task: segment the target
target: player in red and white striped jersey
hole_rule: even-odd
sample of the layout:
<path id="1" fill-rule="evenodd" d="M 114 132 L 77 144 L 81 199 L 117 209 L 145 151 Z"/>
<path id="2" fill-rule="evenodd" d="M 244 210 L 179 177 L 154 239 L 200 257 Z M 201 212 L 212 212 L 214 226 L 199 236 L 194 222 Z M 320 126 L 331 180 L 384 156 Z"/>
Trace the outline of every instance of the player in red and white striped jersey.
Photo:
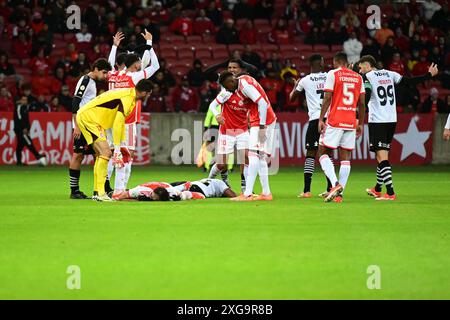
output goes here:
<path id="1" fill-rule="evenodd" d="M 227 90 L 236 94 L 242 98 L 242 106 L 249 111 L 250 124 L 249 151 L 249 165 L 245 191 L 241 196 L 230 199 L 234 201 L 265 200 L 272 200 L 272 196 L 269 185 L 268 176 L 268 163 L 274 147 L 273 143 L 275 133 L 276 117 L 271 106 L 268 98 L 264 90 L 261 86 L 253 77 L 246 75 L 235 77 L 231 72 L 223 72 L 220 76 L 219 81 L 222 86 Z M 254 198 L 253 195 L 253 189 L 257 174 L 259 174 L 262 187 L 262 194 Z"/>
<path id="2" fill-rule="evenodd" d="M 122 64 L 118 65 L 118 70 L 111 72 L 108 77 L 109 85 L 109 89 L 112 90 L 134 87 L 140 80 L 150 78 L 159 68 L 159 62 L 152 46 L 152 34 L 146 30 L 142 35 L 146 41 L 147 46 L 150 46 L 150 50 L 146 50 L 141 61 L 140 57 L 135 53 L 127 54 L 122 60 Z M 117 146 L 111 145 L 114 149 L 114 154 L 122 153 L 122 156 L 126 156 L 123 153 L 129 153 L 129 161 L 122 167 L 116 168 L 114 193 L 120 193 L 125 190 L 131 173 L 131 168 L 133 160 L 136 143 L 136 125 L 140 122 L 141 110 L 141 103 L 137 103 L 134 110 L 125 120 L 125 141 L 122 142 L 124 146 Z M 115 53 L 118 46 L 113 46 L 109 59 L 112 65 L 116 64 L 115 57 Z M 108 178 L 111 176 L 113 167 L 110 161 L 108 173 Z M 150 60 L 150 64 L 147 66 L 148 60 Z M 111 138 L 111 133 L 108 137 Z"/>
<path id="3" fill-rule="evenodd" d="M 350 172 L 350 161 L 351 153 L 355 146 L 356 134 L 360 135 L 362 131 L 365 112 L 365 90 L 361 75 L 347 68 L 347 57 L 345 53 L 339 52 L 333 58 L 334 69 L 328 72 L 324 88 L 325 93 L 322 105 L 321 113 L 319 119 L 319 130 L 321 133 L 319 144 L 320 163 L 323 170 L 326 175 L 331 182 L 333 187 L 325 199 L 326 203 L 336 198 L 336 202 L 341 202 L 342 198 L 341 194 L 347 182 Z M 329 157 L 330 152 L 338 148 L 341 162 L 339 177 L 339 181 L 336 175 L 334 166 Z M 324 118 L 329 108 L 330 109 L 325 125 Z M 359 122 L 356 118 L 357 105 L 358 110 Z"/>

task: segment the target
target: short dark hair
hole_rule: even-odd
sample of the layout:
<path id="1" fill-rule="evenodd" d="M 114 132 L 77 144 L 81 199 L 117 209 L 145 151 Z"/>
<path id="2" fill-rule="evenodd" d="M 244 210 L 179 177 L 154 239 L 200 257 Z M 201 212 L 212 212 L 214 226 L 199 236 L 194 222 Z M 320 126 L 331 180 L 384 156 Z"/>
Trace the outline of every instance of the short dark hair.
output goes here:
<path id="1" fill-rule="evenodd" d="M 106 59 L 102 58 L 98 59 L 92 64 L 92 70 L 95 70 L 96 67 L 99 71 L 103 71 L 103 70 L 107 71 L 111 71 L 112 68 L 110 64 Z"/>
<path id="2" fill-rule="evenodd" d="M 365 63 L 365 62 L 369 63 L 371 67 L 375 67 L 377 63 L 376 64 L 376 59 L 371 55 L 364 55 L 364 57 L 363 55 L 359 61 L 359 63 Z"/>
<path id="3" fill-rule="evenodd" d="M 167 190 L 167 189 L 160 187 L 158 187 L 153 190 L 153 191 L 157 196 L 158 194 L 159 201 L 168 201 L 170 200 L 170 196 L 168 191 Z"/>
<path id="4" fill-rule="evenodd" d="M 338 52 L 334 55 L 333 59 L 336 61 L 339 61 L 345 64 L 348 63 L 347 56 L 344 52 L 340 51 L 342 52 Z"/>
<path id="5" fill-rule="evenodd" d="M 152 83 L 150 80 L 146 79 L 141 79 L 136 85 L 135 89 L 140 92 L 151 92 L 152 90 Z"/>
<path id="6" fill-rule="evenodd" d="M 127 57 L 127 53 L 123 52 L 121 53 L 119 53 L 116 57 L 116 64 L 119 66 L 125 63 L 125 61 Z"/>
<path id="7" fill-rule="evenodd" d="M 127 54 L 127 55 L 125 59 L 125 66 L 128 68 L 132 65 L 140 60 L 140 58 L 137 54 L 131 53 L 133 54 Z"/>
<path id="8" fill-rule="evenodd" d="M 233 77 L 233 74 L 230 72 L 228 71 L 224 71 L 220 74 L 219 79 L 219 83 L 223 86 L 224 83 L 229 77 Z"/>
<path id="9" fill-rule="evenodd" d="M 245 69 L 245 67 L 242 59 L 238 59 L 235 58 L 231 59 L 228 61 L 228 65 L 230 63 L 234 63 L 238 64 L 241 69 Z"/>
<path id="10" fill-rule="evenodd" d="M 323 56 L 320 54 L 312 54 L 309 59 L 309 63 L 311 64 L 316 61 L 320 61 L 323 60 Z"/>

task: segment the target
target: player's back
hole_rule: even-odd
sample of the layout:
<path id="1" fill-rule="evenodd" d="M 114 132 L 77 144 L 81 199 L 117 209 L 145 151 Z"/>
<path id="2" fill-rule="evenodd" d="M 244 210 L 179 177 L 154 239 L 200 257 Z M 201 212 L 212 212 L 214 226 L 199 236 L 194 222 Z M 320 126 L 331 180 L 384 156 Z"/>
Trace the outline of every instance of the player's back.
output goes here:
<path id="1" fill-rule="evenodd" d="M 319 118 L 320 114 L 321 106 L 323 100 L 324 92 L 324 88 L 327 72 L 318 72 L 309 74 L 301 79 L 297 87 L 297 90 L 300 91 L 304 90 L 308 109 L 308 113 L 310 120 L 314 120 Z"/>
<path id="2" fill-rule="evenodd" d="M 368 121 L 371 122 L 396 122 L 397 120 L 395 89 L 395 84 L 399 83 L 402 77 L 399 73 L 382 69 L 380 70 L 372 70 L 365 74 L 365 76 L 371 89 L 371 96 L 368 105 L 369 112 Z"/>
<path id="3" fill-rule="evenodd" d="M 271 124 L 276 120 L 276 116 L 273 110 L 267 95 L 265 91 L 256 79 L 248 75 L 243 75 L 238 77 L 239 83 L 237 92 L 239 96 L 243 98 L 243 105 L 246 106 L 249 111 L 250 123 L 251 127 L 259 125 L 259 114 L 258 107 L 257 103 L 253 102 L 250 98 L 246 97 L 243 91 L 245 92 L 245 87 L 250 86 L 255 88 L 258 92 L 260 96 L 260 99 L 264 99 L 268 105 L 267 112 L 266 120 L 266 124 Z"/>
<path id="4" fill-rule="evenodd" d="M 364 90 L 362 77 L 356 72 L 344 67 L 338 68 L 328 72 L 324 90 L 326 92 L 332 92 L 331 102 L 327 122 L 329 126 L 337 128 L 350 129 L 356 129 L 356 112 L 360 94 L 365 92 Z"/>

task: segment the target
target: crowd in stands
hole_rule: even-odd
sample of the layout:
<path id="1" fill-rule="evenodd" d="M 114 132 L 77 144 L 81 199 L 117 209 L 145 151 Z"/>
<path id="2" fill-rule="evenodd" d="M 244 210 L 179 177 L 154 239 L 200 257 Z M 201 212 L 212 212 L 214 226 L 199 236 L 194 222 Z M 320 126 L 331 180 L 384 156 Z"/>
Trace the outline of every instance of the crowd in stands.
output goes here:
<path id="1" fill-rule="evenodd" d="M 60 0 L 46 1 L 0 0 L 0 111 L 11 111 L 19 95 L 27 95 L 34 111 L 70 111 L 72 95 L 78 78 L 89 71 L 91 63 L 101 57 L 108 58 L 113 36 L 117 31 L 123 31 L 126 37 L 119 50 L 129 50 L 145 42 L 140 34 L 146 29 L 151 32 L 161 67 L 153 77 L 153 93 L 143 106 L 143 110 L 149 112 L 205 112 L 210 102 L 219 90 L 217 83 L 208 79 L 202 71 L 212 64 L 220 63 L 231 57 L 239 58 L 259 68 L 258 80 L 265 89 L 274 108 L 279 111 L 305 111 L 305 101 L 289 102 L 288 96 L 298 78 L 309 72 L 307 57 L 314 52 L 322 53 L 326 57 L 327 68 L 331 69 L 331 59 L 336 50 L 344 50 L 350 62 L 356 63 L 362 55 L 371 54 L 378 60 L 381 67 L 393 70 L 405 76 L 413 76 L 425 74 L 431 61 L 437 63 L 440 71 L 439 79 L 414 87 L 398 87 L 397 94 L 399 112 L 450 112 L 450 97 L 449 8 L 446 0 L 410 1 L 406 3 L 389 2 L 381 6 L 381 22 L 377 29 L 369 30 L 366 26 L 367 17 L 365 1 L 297 0 L 203 0 L 161 1 L 123 0 L 77 1 L 82 13 L 80 30 L 68 30 L 66 23 L 68 15 L 66 8 L 75 2 Z M 104 84 L 99 84 L 99 93 L 108 87 Z"/>

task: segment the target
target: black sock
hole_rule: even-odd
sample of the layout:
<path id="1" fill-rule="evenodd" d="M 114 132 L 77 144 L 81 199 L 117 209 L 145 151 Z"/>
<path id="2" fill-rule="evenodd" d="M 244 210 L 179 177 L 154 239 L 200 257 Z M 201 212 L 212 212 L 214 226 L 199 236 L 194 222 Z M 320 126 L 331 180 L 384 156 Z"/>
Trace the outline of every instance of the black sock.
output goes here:
<path id="1" fill-rule="evenodd" d="M 111 188 L 109 179 L 106 179 L 105 184 L 105 192 L 108 193 L 114 190 Z"/>
<path id="2" fill-rule="evenodd" d="M 393 195 L 395 194 L 393 186 L 392 177 L 392 171 L 391 166 L 388 160 L 385 160 L 380 163 L 380 175 L 382 178 L 387 190 L 387 194 L 389 195 Z"/>
<path id="3" fill-rule="evenodd" d="M 306 193 L 306 192 L 310 192 L 311 187 L 312 177 L 314 171 L 315 165 L 315 157 L 311 157 L 307 156 L 305 160 L 304 169 L 304 188 L 303 192 Z"/>
<path id="4" fill-rule="evenodd" d="M 380 173 L 381 168 L 379 163 L 377 167 L 377 171 L 376 175 L 377 177 L 377 182 L 374 188 L 376 192 L 381 192 L 382 190 L 383 180 Z"/>
<path id="5" fill-rule="evenodd" d="M 73 193 L 77 191 L 79 191 L 79 186 L 80 170 L 70 169 L 69 168 L 70 184 L 71 192 Z"/>
<path id="6" fill-rule="evenodd" d="M 241 177 L 241 191 L 244 192 L 246 187 L 246 183 L 245 176 L 242 172 Z"/>

